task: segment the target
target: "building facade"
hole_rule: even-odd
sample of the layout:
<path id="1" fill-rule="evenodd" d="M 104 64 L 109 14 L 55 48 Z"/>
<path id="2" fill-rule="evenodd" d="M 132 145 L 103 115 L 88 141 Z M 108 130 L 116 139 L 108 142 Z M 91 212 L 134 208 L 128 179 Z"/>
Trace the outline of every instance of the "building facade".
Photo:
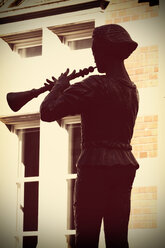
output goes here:
<path id="1" fill-rule="evenodd" d="M 76 177 L 76 161 L 80 152 L 80 116 L 71 116 L 64 118 L 59 122 L 47 123 L 40 121 L 39 108 L 40 104 L 47 92 L 29 102 L 17 112 L 13 112 L 9 107 L 6 100 L 6 93 L 11 92 L 22 92 L 41 87 L 44 83 L 46 78 L 59 75 L 69 67 L 71 71 L 94 65 L 91 49 L 91 38 L 94 27 L 111 23 L 117 23 L 127 29 L 133 39 L 138 42 L 138 48 L 125 62 L 127 69 L 132 80 L 138 87 L 140 98 L 140 106 L 132 141 L 133 152 L 140 164 L 140 168 L 137 173 L 132 192 L 132 203 L 129 227 L 129 238 L 130 248 L 151 247 L 163 248 L 165 244 L 164 234 L 165 230 L 164 199 L 165 178 L 164 159 L 164 143 L 165 137 L 164 130 L 165 118 L 164 109 L 165 105 L 164 66 L 164 5 L 163 1 L 114 0 L 108 1 L 79 1 L 72 0 L 62 1 L 23 1 L 0 1 L 0 47 L 2 59 L 0 71 L 1 95 L 0 117 L 1 153 L 0 195 L 1 201 L 0 218 L 1 248 L 49 247 L 74 247 L 74 239 L 75 235 L 72 202 L 73 204 L 73 190 Z M 105 247 L 103 233 L 101 231 L 99 248 Z M 25 98 L 25 93 L 18 97 Z M 82 77 L 74 80 L 81 81 Z"/>

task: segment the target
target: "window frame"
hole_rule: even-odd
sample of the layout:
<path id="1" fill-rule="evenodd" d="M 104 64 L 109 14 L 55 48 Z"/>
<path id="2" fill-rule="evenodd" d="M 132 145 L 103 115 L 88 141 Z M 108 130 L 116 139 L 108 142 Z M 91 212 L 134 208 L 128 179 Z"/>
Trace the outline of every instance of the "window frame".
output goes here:
<path id="1" fill-rule="evenodd" d="M 18 168 L 16 184 L 17 186 L 17 204 L 16 223 L 16 238 L 19 242 L 20 247 L 24 248 L 23 247 L 23 243 L 24 237 L 29 237 L 33 236 L 38 237 L 39 235 L 38 226 L 36 231 L 30 231 L 24 230 L 24 220 L 25 194 L 25 183 L 27 186 L 27 183 L 37 183 L 38 185 L 38 198 L 37 200 L 39 205 L 39 184 L 40 179 L 39 175 L 37 176 L 25 177 L 25 169 L 23 164 L 22 163 L 22 154 L 23 146 L 22 148 L 23 140 L 24 136 L 23 135 L 26 130 L 32 129 L 34 128 L 39 129 L 39 127 L 34 127 L 32 123 L 31 124 L 30 128 L 28 124 L 25 129 L 24 126 L 20 127 L 15 130 L 18 137 L 18 143 L 19 141 L 18 150 Z M 39 206 L 38 207 L 38 212 L 39 210 Z M 36 218 L 38 219 L 38 215 Z"/>
<path id="2" fill-rule="evenodd" d="M 17 195 L 16 204 L 16 222 L 15 237 L 14 235 L 15 241 L 15 247 L 19 248 L 21 247 L 23 248 L 23 241 L 24 237 L 28 237 L 34 236 L 38 238 L 39 236 L 39 230 L 35 231 L 24 231 L 23 228 L 23 217 L 24 195 L 24 184 L 30 182 L 38 182 L 38 203 L 39 201 L 39 184 L 40 178 L 39 176 L 27 177 L 24 176 L 24 168 L 21 161 L 22 159 L 22 142 L 23 134 L 24 130 L 31 129 L 38 129 L 40 132 L 40 115 L 37 113 L 33 114 L 24 114 L 12 116 L 2 117 L 0 119 L 7 127 L 11 132 L 16 134 L 18 138 L 18 152 L 17 169 L 16 190 L 16 197 Z M 39 210 L 39 205 L 38 207 L 38 212 Z"/>
<path id="3" fill-rule="evenodd" d="M 68 191 L 71 190 L 71 180 L 76 180 L 77 176 L 77 173 L 69 173 L 69 169 L 71 165 L 71 157 L 70 159 L 71 153 L 71 149 L 72 145 L 70 142 L 72 132 L 70 129 L 68 132 L 68 145 L 69 149 L 68 156 L 68 167 L 66 175 L 66 180 L 68 189 L 67 194 L 67 221 L 66 234 L 65 234 L 68 244 L 68 248 L 70 247 L 70 242 L 73 242 L 74 237 L 76 233 L 75 229 L 69 229 L 69 226 L 71 226 L 71 221 L 72 223 L 71 217 L 73 214 L 73 213 L 71 214 L 72 209 L 71 211 L 70 207 L 72 207 L 71 204 L 71 197 L 73 193 L 73 192 Z M 81 117 L 80 115 L 76 115 L 74 116 L 68 116 L 63 118 L 61 122 L 61 127 L 65 128 L 67 131 L 69 125 L 75 125 L 80 124 L 81 126 Z"/>

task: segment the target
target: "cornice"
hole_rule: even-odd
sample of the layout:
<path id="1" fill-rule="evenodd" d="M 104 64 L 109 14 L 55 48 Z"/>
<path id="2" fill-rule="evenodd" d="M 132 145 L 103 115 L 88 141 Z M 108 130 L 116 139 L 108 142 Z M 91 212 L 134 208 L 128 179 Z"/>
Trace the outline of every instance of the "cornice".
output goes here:
<path id="1" fill-rule="evenodd" d="M 32 113 L 28 114 L 23 114 L 19 115 L 5 116 L 0 117 L 0 121 L 6 125 L 9 130 L 13 132 L 17 129 L 21 129 L 33 127 L 39 127 L 40 125 L 40 114 L 38 113 Z"/>
<path id="2" fill-rule="evenodd" d="M 49 9 L 39 10 L 39 8 L 35 8 L 35 10 L 32 10 L 32 8 L 28 9 L 27 8 L 20 13 L 22 14 L 18 14 L 18 11 L 16 10 L 15 9 L 14 14 L 9 12 L 4 16 L 1 14 L 0 20 L 0 24 L 4 24 L 9 23 L 23 21 L 38 18 L 45 17 L 62 14 L 85 10 L 89 9 L 98 8 L 105 9 L 107 6 L 109 2 L 108 1 L 98 0 L 96 1 L 92 1 L 81 3 L 69 5 L 65 5 L 61 7 L 53 7 Z"/>

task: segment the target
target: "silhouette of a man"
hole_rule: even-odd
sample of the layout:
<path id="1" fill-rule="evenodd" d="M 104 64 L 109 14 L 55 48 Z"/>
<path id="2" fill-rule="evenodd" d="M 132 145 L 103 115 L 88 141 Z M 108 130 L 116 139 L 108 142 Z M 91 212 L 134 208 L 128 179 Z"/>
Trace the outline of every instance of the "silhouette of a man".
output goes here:
<path id="1" fill-rule="evenodd" d="M 41 119 L 48 122 L 57 120 L 65 116 L 70 115 L 81 114 L 82 134 L 82 151 L 77 164 L 77 178 L 75 188 L 75 200 L 74 205 L 76 236 L 76 248 L 97 248 L 98 246 L 101 222 L 103 219 L 106 247 L 109 248 L 128 248 L 128 226 L 130 211 L 130 194 L 136 171 L 139 167 L 138 163 L 132 153 L 130 144 L 138 110 L 138 92 L 135 84 L 131 81 L 124 65 L 124 61 L 137 48 L 137 43 L 133 41 L 127 31 L 119 25 L 113 24 L 109 24 L 94 28 L 92 49 L 98 71 L 104 75 L 93 75 L 78 83 L 70 85 L 67 77 L 69 70 L 62 74 L 57 81 L 54 79 L 55 84 L 51 91 L 41 104 Z"/>

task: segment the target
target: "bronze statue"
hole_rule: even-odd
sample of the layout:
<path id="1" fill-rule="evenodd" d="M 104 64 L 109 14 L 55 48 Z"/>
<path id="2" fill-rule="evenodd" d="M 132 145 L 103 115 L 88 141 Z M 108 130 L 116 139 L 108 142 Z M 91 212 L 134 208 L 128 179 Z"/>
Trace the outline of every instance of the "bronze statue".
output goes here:
<path id="1" fill-rule="evenodd" d="M 41 119 L 48 122 L 57 120 L 65 116 L 70 115 L 81 114 L 82 134 L 82 151 L 77 164 L 77 177 L 75 191 L 74 211 L 75 215 L 76 239 L 76 248 L 97 248 L 98 244 L 101 222 L 103 219 L 106 245 L 107 248 L 128 248 L 128 226 L 130 211 L 130 194 L 136 171 L 139 167 L 138 163 L 132 153 L 130 144 L 132 136 L 139 105 L 137 88 L 130 78 L 124 65 L 124 61 L 137 48 L 137 43 L 133 41 L 127 31 L 119 25 L 112 24 L 94 28 L 92 49 L 98 71 L 105 74 L 88 76 L 85 80 L 70 86 L 68 76 L 69 70 L 62 74 L 57 80 L 53 77 L 53 81 L 47 80 L 48 84 L 54 82 L 53 87 L 42 103 L 40 109 L 41 115 Z"/>

